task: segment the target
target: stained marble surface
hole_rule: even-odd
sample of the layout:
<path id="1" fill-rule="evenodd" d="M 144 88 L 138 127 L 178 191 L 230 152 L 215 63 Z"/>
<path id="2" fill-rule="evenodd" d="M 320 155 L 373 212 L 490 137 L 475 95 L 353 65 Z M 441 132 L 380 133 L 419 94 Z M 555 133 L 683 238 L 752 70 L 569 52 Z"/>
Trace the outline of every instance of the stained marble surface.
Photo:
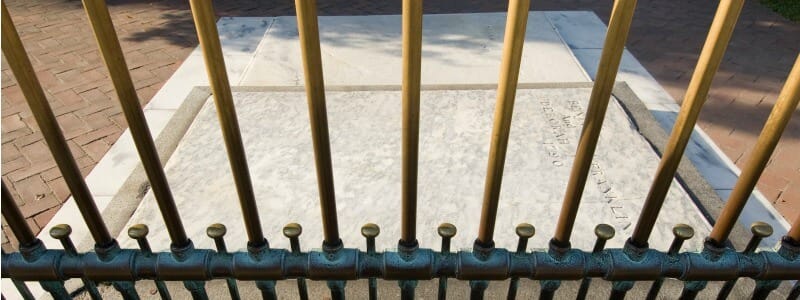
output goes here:
<path id="1" fill-rule="evenodd" d="M 459 233 L 453 241 L 455 248 L 470 247 L 477 233 L 494 106 L 494 90 L 456 90 L 450 91 L 423 91 L 421 117 L 418 230 L 421 246 L 438 248 L 440 242 L 434 230 L 442 221 L 458 225 Z M 328 92 L 328 109 L 337 201 L 341 235 L 347 247 L 363 247 L 364 241 L 358 232 L 361 225 L 371 221 L 382 226 L 377 248 L 394 248 L 400 233 L 400 94 L 396 91 L 357 91 L 353 92 Z M 530 247 L 545 247 L 554 230 L 590 89 L 519 89 L 515 108 L 495 237 L 498 247 L 515 247 L 516 239 L 512 229 L 520 222 L 530 222 L 538 228 Z M 305 97 L 303 92 L 236 92 L 235 98 L 263 228 L 273 247 L 287 247 L 287 240 L 280 235 L 280 228 L 291 221 L 305 226 L 301 241 L 304 249 L 319 248 L 322 237 L 318 199 Z M 609 243 L 609 247 L 619 247 L 631 232 L 658 161 L 656 154 L 632 125 L 619 105 L 612 100 L 577 221 L 573 241 L 576 247 L 589 248 L 595 239 L 591 229 L 599 222 L 612 224 L 618 231 L 618 236 Z M 201 247 L 214 247 L 204 233 L 207 225 L 216 222 L 225 223 L 229 229 L 228 243 L 231 249 L 243 249 L 246 239 L 237 199 L 212 101 L 208 101 L 166 165 L 167 174 L 190 237 Z M 674 183 L 651 241 L 654 247 L 665 249 L 671 240 L 671 227 L 677 223 L 688 223 L 697 228 L 700 237 L 710 229 L 684 191 Z M 153 248 L 167 250 L 168 238 L 152 195 L 147 195 L 128 224 L 145 223 L 151 227 Z M 134 247 L 136 243 L 120 235 L 122 246 Z M 689 249 L 699 249 L 700 238 L 688 242 Z"/>

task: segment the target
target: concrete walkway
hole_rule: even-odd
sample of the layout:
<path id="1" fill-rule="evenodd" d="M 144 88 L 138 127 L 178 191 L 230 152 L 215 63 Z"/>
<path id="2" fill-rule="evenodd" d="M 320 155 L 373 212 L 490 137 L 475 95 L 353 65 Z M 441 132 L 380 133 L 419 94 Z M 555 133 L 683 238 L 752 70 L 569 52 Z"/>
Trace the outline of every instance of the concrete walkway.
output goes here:
<path id="1" fill-rule="evenodd" d="M 49 1 L 7 1 L 9 8 L 77 159 L 87 175 L 124 130 L 126 126 L 105 69 L 98 56 L 95 44 L 79 2 Z M 753 1 L 748 1 L 706 107 L 701 117 L 700 125 L 733 161 L 740 165 L 744 163 L 788 71 L 800 47 L 800 26 L 789 22 Z M 147 103 L 197 44 L 186 1 L 108 1 L 142 102 Z M 2 156 L 3 178 L 11 187 L 23 211 L 36 231 L 45 225 L 68 196 L 68 192 L 47 150 L 9 69 L 2 64 Z M 640 1 L 629 42 L 629 49 L 676 100 L 682 98 L 717 3 L 681 0 L 677 1 Z M 787 219 L 793 219 L 800 211 L 800 156 L 792 155 L 800 150 L 800 117 L 794 117 L 772 161 L 762 179 L 759 188 Z M 319 2 L 322 15 L 398 14 L 401 3 L 351 0 L 336 0 Z M 267 3 L 260 1 L 225 1 L 216 4 L 219 16 L 293 15 L 293 2 Z M 428 1 L 425 13 L 485 12 L 505 10 L 505 2 L 471 1 Z M 611 3 L 561 1 L 533 2 L 533 10 L 593 10 L 606 21 Z M 14 241 L 4 226 L 4 249 Z"/>

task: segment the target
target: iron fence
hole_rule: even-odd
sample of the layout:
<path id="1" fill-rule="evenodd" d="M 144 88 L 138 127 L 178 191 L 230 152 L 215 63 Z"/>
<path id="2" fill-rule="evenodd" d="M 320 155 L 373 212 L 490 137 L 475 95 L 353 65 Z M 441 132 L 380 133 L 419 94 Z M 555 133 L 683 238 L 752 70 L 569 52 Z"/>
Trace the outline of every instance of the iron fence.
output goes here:
<path id="1" fill-rule="evenodd" d="M 552 299 L 563 280 L 581 280 L 577 298 L 585 299 L 593 277 L 613 282 L 610 299 L 623 298 L 636 281 L 653 281 L 647 299 L 656 299 L 665 278 L 675 278 L 685 282 L 680 298 L 693 299 L 711 281 L 726 281 L 718 296 L 725 299 L 739 278 L 753 278 L 757 283 L 751 298 L 764 299 L 784 280 L 800 279 L 800 218 L 796 219 L 776 251 L 755 251 L 762 239 L 772 234 L 772 228 L 764 223 L 753 224 L 751 242 L 740 252 L 726 242 L 731 231 L 800 99 L 800 60 L 799 56 L 752 153 L 701 252 L 680 252 L 682 243 L 695 234 L 689 225 L 676 225 L 672 245 L 667 251 L 648 248 L 648 240 L 660 210 L 743 5 L 743 0 L 722 0 L 713 23 L 635 230 L 622 249 L 604 249 L 605 243 L 615 235 L 613 227 L 603 224 L 596 226 L 596 244 L 590 252 L 570 247 L 570 238 L 637 1 L 615 0 L 599 65 L 555 235 L 545 251 L 528 251 L 528 240 L 536 232 L 530 223 L 517 226 L 518 246 L 514 251 L 495 247 L 493 237 L 530 0 L 509 0 L 509 5 L 480 227 L 472 250 L 450 251 L 450 239 L 457 233 L 454 225 L 444 223 L 437 230 L 442 239 L 440 251 L 420 247 L 416 239 L 417 161 L 419 146 L 422 14 L 421 0 L 403 0 L 402 169 L 402 232 L 396 251 L 375 251 L 375 240 L 380 230 L 376 224 L 366 224 L 361 231 L 366 240 L 366 252 L 344 246 L 339 236 L 315 0 L 296 0 L 296 5 L 324 233 L 321 251 L 302 251 L 299 246 L 300 224 L 288 224 L 282 231 L 290 241 L 290 249 L 271 249 L 261 229 L 253 188 L 210 0 L 189 0 L 203 53 L 248 236 L 247 252 L 228 252 L 224 241 L 225 225 L 212 224 L 206 234 L 216 242 L 216 249 L 195 249 L 182 224 L 144 116 L 105 2 L 101 0 L 82 0 L 110 75 L 171 240 L 171 252 L 153 253 L 147 240 L 148 227 L 135 224 L 127 234 L 138 242 L 139 249 L 121 249 L 105 225 L 74 160 L 34 72 L 4 2 L 2 6 L 2 49 L 95 242 L 94 252 L 78 253 L 71 239 L 69 225 L 56 225 L 49 234 L 62 243 L 63 249 L 46 249 L 28 226 L 4 184 L 2 190 L 2 214 L 19 241 L 19 252 L 2 254 L 2 277 L 11 278 L 24 299 L 34 299 L 24 282 L 36 281 L 56 299 L 70 298 L 63 281 L 80 278 L 92 299 L 101 299 L 95 282 L 110 281 L 125 299 L 139 299 L 133 283 L 139 280 L 154 280 L 161 298 L 171 298 L 164 281 L 181 281 L 196 299 L 206 299 L 205 281 L 225 278 L 232 298 L 239 299 L 237 280 L 254 281 L 265 299 L 276 299 L 275 281 L 296 279 L 300 298 L 308 298 L 305 279 L 326 281 L 333 299 L 343 299 L 347 280 L 369 279 L 369 299 L 377 298 L 377 279 L 397 280 L 403 299 L 413 299 L 417 281 L 439 279 L 439 299 L 446 298 L 447 278 L 469 281 L 471 298 L 482 299 L 490 281 L 510 279 L 508 298 L 515 298 L 520 277 L 541 281 L 540 299 Z M 800 294 L 800 287 L 795 283 L 788 297 L 795 300 Z"/>

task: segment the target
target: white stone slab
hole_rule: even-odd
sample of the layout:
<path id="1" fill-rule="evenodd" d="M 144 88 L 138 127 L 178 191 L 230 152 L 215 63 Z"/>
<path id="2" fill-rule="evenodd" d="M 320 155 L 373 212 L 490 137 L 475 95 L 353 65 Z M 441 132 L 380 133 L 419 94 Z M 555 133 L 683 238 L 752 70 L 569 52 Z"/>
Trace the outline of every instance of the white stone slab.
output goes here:
<path id="1" fill-rule="evenodd" d="M 156 94 L 146 109 L 176 109 L 182 104 L 184 99 L 195 86 L 209 86 L 204 60 L 201 54 L 192 54 L 170 78 L 167 82 Z M 243 74 L 252 60 L 252 55 L 224 55 L 229 82 L 233 86 L 239 85 Z"/>
<path id="2" fill-rule="evenodd" d="M 555 29 L 570 49 L 602 49 L 606 32 L 606 26 L 593 11 L 549 11 L 544 13 Z"/>
<path id="3" fill-rule="evenodd" d="M 422 84 L 488 84 L 497 83 L 505 24 L 505 13 L 484 13 L 480 14 L 457 14 L 425 15 L 423 29 Z M 401 19 L 399 15 L 320 17 L 319 22 L 323 67 L 327 85 L 399 85 L 401 81 Z M 520 82 L 586 82 L 588 78 L 542 12 L 530 12 L 520 74 Z M 295 17 L 277 17 L 264 38 L 263 46 L 258 51 L 252 66 L 245 75 L 242 85 L 273 86 L 294 86 L 303 84 L 302 62 Z"/>
<path id="4" fill-rule="evenodd" d="M 378 223 L 382 227 L 378 248 L 394 248 L 399 237 L 400 185 L 400 93 L 395 91 L 376 92 L 328 92 L 328 110 L 341 236 L 348 247 L 363 247 L 364 242 L 359 233 L 360 226 L 368 222 Z M 452 222 L 460 228 L 453 247 L 470 247 L 477 233 L 494 105 L 494 91 L 488 90 L 456 91 L 424 91 L 422 105 L 418 233 L 421 244 L 426 247 L 439 247 L 435 229 L 440 222 Z M 498 246 L 512 248 L 517 241 L 512 228 L 521 221 L 535 224 L 538 233 L 531 243 L 532 247 L 544 247 L 553 233 L 590 89 L 520 89 L 515 109 L 495 238 Z M 263 227 L 273 247 L 288 247 L 279 229 L 288 222 L 299 222 L 305 227 L 301 242 L 305 249 L 318 248 L 322 240 L 317 191 L 305 98 L 303 92 L 239 93 L 235 96 Z M 619 236 L 608 244 L 618 248 L 631 232 L 657 164 L 657 156 L 630 123 L 622 109 L 615 102 L 609 109 L 596 160 L 578 217 L 573 244 L 586 250 L 594 242 L 593 227 L 602 222 L 615 225 Z M 240 212 L 213 105 L 210 101 L 203 108 L 167 165 L 166 170 L 189 235 L 199 247 L 214 247 L 204 232 L 207 225 L 221 221 L 229 227 L 229 248 L 242 249 L 246 241 Z M 708 226 L 684 191 L 674 183 L 652 240 L 652 245 L 665 250 L 671 239 L 671 227 L 678 222 L 694 225 L 700 237 L 708 232 Z M 167 250 L 169 240 L 153 198 L 148 194 L 128 224 L 145 223 L 151 227 L 153 248 Z M 135 247 L 135 243 L 121 234 L 122 246 Z M 699 250 L 700 239 L 694 239 L 687 246 Z"/>
<path id="5" fill-rule="evenodd" d="M 265 34 L 274 21 L 274 17 L 222 17 L 217 22 L 217 27 L 221 45 L 223 52 L 227 55 L 250 55 L 254 54 L 261 43 Z M 202 55 L 201 47 L 196 47 L 190 55 Z"/>

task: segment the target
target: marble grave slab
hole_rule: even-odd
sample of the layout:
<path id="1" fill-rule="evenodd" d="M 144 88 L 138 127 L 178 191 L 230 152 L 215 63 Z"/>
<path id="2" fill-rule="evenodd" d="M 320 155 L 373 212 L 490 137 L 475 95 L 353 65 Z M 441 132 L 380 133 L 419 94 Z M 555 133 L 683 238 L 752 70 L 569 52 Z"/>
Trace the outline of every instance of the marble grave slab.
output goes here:
<path id="1" fill-rule="evenodd" d="M 439 248 L 440 241 L 435 231 L 438 224 L 448 222 L 455 224 L 459 231 L 453 242 L 453 248 L 469 248 L 477 235 L 495 99 L 495 90 L 428 90 L 422 92 L 419 173 L 418 237 L 422 247 Z M 378 249 L 395 248 L 400 234 L 400 175 L 401 97 L 399 91 L 328 91 L 327 102 L 340 231 L 346 247 L 365 247 L 358 228 L 370 221 L 381 226 Z M 518 89 L 495 235 L 497 247 L 515 248 L 514 226 L 523 221 L 536 225 L 537 233 L 529 244 L 531 248 L 545 248 L 553 234 L 590 92 L 589 88 Z M 319 205 L 305 92 L 235 92 L 234 96 L 264 231 L 273 247 L 288 247 L 288 241 L 281 234 L 281 227 L 290 222 L 301 223 L 305 231 L 300 239 L 303 249 L 319 248 L 322 240 Z M 632 231 L 658 163 L 658 156 L 632 123 L 618 102 L 611 101 L 573 235 L 573 246 L 589 250 L 594 241 L 593 228 L 597 223 L 609 223 L 617 229 L 617 237 L 608 243 L 608 247 L 620 247 Z M 230 229 L 226 239 L 230 249 L 245 249 L 246 235 L 213 101 L 208 99 L 166 165 L 167 176 L 189 235 L 198 247 L 213 248 L 213 243 L 205 234 L 206 226 L 220 221 Z M 671 240 L 671 227 L 679 222 L 695 226 L 698 236 L 705 236 L 711 228 L 682 187 L 674 181 L 651 239 L 652 247 L 666 250 Z M 150 225 L 154 250 L 168 250 L 169 239 L 152 194 L 148 193 L 127 225 L 142 223 Z M 699 250 L 702 242 L 700 238 L 687 241 L 687 250 Z M 123 234 L 119 238 L 123 247 L 136 247 L 136 243 Z"/>

